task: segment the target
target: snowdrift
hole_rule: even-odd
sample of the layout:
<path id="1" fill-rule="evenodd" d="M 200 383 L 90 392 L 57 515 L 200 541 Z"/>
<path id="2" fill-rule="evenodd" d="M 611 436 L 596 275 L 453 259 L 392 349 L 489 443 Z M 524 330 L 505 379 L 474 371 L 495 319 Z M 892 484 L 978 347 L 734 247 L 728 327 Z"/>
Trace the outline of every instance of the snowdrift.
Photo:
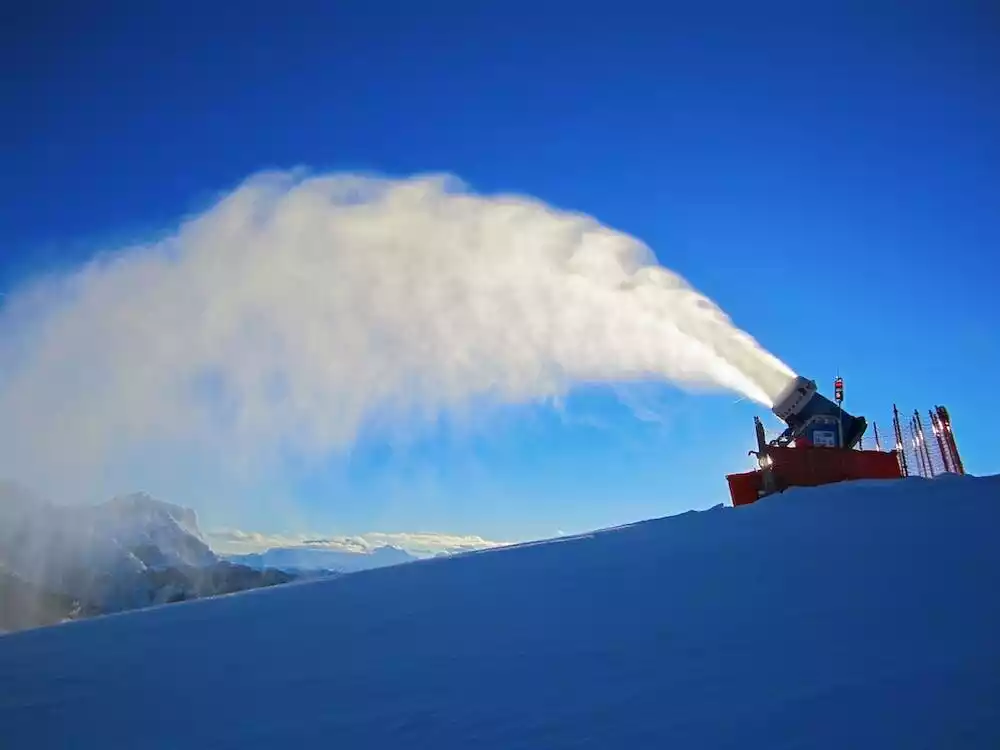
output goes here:
<path id="1" fill-rule="evenodd" d="M 56 626 L 0 637 L 0 725 L 4 747 L 237 748 L 308 747 L 511 748 L 1000 748 L 1000 543 L 1000 477 L 846 483 L 786 493 L 742 509 L 717 508 L 581 536 L 357 573 L 328 581 L 296 584 Z"/>

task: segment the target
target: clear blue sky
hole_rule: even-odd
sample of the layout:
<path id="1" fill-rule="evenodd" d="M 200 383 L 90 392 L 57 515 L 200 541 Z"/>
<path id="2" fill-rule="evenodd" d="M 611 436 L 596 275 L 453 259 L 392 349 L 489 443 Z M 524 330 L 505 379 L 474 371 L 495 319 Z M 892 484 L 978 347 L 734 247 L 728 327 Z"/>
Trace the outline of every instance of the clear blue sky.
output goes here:
<path id="1" fill-rule="evenodd" d="M 4 11 L 2 29 L 3 170 L 0 174 L 0 283 L 9 290 L 37 272 L 77 264 L 97 249 L 158 232 L 255 170 L 305 165 L 322 170 L 361 169 L 400 174 L 432 170 L 454 172 L 478 190 L 527 193 L 558 206 L 583 211 L 642 239 L 777 355 L 827 388 L 838 368 L 846 378 L 848 405 L 887 428 L 892 401 L 907 409 L 949 405 L 969 471 L 1000 471 L 990 392 L 1000 361 L 997 330 L 1000 319 L 1000 10 L 992 3 L 820 3 L 810 10 L 790 10 L 796 4 L 608 3 L 593 12 L 576 3 L 364 2 L 325 3 L 35 3 Z M 725 473 L 746 468 L 755 407 L 728 396 L 695 396 L 648 386 L 626 397 L 656 404 L 667 424 L 638 421 L 613 392 L 595 389 L 573 396 L 568 416 L 536 408 L 512 409 L 483 434 L 439 436 L 402 455 L 368 444 L 323 474 L 298 477 L 296 522 L 260 498 L 235 519 L 208 509 L 208 522 L 268 531 L 294 527 L 343 532 L 429 529 L 499 538 L 545 536 L 712 505 L 726 499 Z"/>

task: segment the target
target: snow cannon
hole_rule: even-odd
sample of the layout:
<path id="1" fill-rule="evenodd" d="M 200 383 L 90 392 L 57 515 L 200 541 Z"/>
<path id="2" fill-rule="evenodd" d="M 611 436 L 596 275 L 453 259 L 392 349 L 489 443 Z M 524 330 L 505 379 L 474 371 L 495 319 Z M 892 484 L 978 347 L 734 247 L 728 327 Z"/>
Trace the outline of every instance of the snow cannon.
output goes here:
<path id="1" fill-rule="evenodd" d="M 864 417 L 855 417 L 844 411 L 841 405 L 830 400 L 818 392 L 816 382 L 799 376 L 789 382 L 779 395 L 772 410 L 775 415 L 787 424 L 789 428 L 775 441 L 779 445 L 788 445 L 793 441 L 819 447 L 850 449 L 857 445 L 867 428 L 867 422 Z"/>
<path id="2" fill-rule="evenodd" d="M 757 457 L 758 468 L 753 471 L 727 475 L 734 507 L 751 504 L 762 498 L 795 487 L 811 487 L 838 482 L 865 479 L 896 479 L 902 476 L 896 451 L 862 450 L 857 447 L 867 427 L 867 421 L 862 417 L 856 417 L 842 410 L 843 382 L 839 376 L 835 383 L 836 404 L 819 393 L 815 382 L 802 377 L 795 377 L 782 389 L 772 409 L 773 413 L 788 425 L 787 429 L 775 439 L 768 442 L 762 420 L 755 416 L 757 450 L 749 452 Z"/>

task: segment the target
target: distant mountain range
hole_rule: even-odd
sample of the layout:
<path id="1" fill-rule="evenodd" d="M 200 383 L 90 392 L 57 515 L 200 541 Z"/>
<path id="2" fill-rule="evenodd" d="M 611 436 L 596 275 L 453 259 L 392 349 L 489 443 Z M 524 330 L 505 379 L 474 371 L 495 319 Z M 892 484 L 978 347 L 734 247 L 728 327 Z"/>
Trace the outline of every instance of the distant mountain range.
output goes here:
<path id="1" fill-rule="evenodd" d="M 0 631 L 9 631 L 77 618 L 285 583 L 300 577 L 333 574 L 320 568 L 335 566 L 307 564 L 272 564 L 267 552 L 246 564 L 217 556 L 202 537 L 194 511 L 140 493 L 117 497 L 95 506 L 63 506 L 50 503 L 11 483 L 0 484 Z M 337 570 L 357 570 L 364 565 L 339 564 Z M 378 565 L 389 556 L 385 553 L 371 557 Z M 286 562 L 295 561 L 295 555 L 284 555 Z"/>
<path id="2" fill-rule="evenodd" d="M 11 570 L 30 576 L 42 574 L 57 583 L 60 574 L 79 567 L 91 570 L 140 571 L 152 566 L 182 565 L 201 566 L 215 563 L 218 559 L 201 536 L 194 511 L 160 501 L 144 494 L 121 496 L 95 506 L 61 506 L 45 501 L 14 485 L 0 483 L 0 557 Z"/>
<path id="3" fill-rule="evenodd" d="M 227 560 L 258 570 L 275 568 L 291 572 L 300 572 L 324 570 L 346 573 L 367 569 L 384 567 L 414 561 L 419 559 L 400 548 L 388 545 L 376 548 L 366 553 L 354 552 L 332 549 L 328 546 L 316 546 L 305 545 L 294 547 L 273 548 L 261 553 L 225 555 Z"/>

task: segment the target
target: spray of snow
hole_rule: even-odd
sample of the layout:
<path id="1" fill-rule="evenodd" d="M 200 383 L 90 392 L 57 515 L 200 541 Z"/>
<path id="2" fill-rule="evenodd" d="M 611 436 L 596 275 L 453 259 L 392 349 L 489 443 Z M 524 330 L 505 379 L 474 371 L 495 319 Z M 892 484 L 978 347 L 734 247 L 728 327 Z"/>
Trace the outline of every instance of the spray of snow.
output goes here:
<path id="1" fill-rule="evenodd" d="M 0 474 L 43 484 L 53 475 L 70 477 L 171 444 L 213 453 L 219 460 L 254 462 L 275 454 L 321 457 L 349 445 L 364 427 L 410 417 L 429 418 L 481 402 L 518 403 L 557 397 L 576 383 L 664 379 L 689 388 L 726 388 L 768 405 L 793 373 L 734 325 L 716 305 L 657 262 L 647 246 L 586 216 L 560 212 L 530 198 L 474 195 L 453 178 L 436 175 L 394 180 L 347 174 L 312 176 L 285 172 L 256 175 L 164 240 L 100 256 L 85 267 L 23 288 L 6 300 L 0 320 Z"/>

